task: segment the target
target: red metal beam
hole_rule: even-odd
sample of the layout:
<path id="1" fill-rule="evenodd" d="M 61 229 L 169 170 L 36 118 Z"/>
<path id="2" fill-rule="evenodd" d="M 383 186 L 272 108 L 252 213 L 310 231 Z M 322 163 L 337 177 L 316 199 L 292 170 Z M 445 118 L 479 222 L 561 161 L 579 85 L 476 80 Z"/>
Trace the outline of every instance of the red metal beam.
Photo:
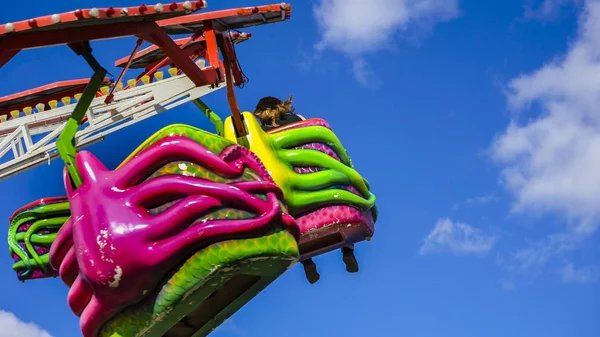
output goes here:
<path id="1" fill-rule="evenodd" d="M 14 100 L 28 96 L 39 94 L 42 94 L 43 92 L 58 88 L 79 87 L 85 87 L 89 83 L 89 79 L 81 79 L 77 80 L 70 80 L 57 82 L 49 84 L 17 93 L 8 96 L 0 97 L 0 103 Z"/>
<path id="2" fill-rule="evenodd" d="M 150 78 L 161 68 L 163 67 L 174 62 L 166 56 L 165 58 L 158 62 L 151 68 L 140 74 L 136 79 L 136 86 L 142 81 L 142 76 L 149 76 Z M 208 78 L 212 78 L 213 74 L 215 73 L 215 69 L 211 68 L 201 70 Z M 128 85 L 123 86 L 123 90 L 129 89 L 131 87 Z M 192 61 L 196 61 L 192 52 Z M 181 70 L 179 70 L 177 75 L 181 74 Z"/>
<path id="3" fill-rule="evenodd" d="M 134 58 L 133 61 L 134 61 L 146 55 L 156 51 L 156 50 L 160 49 L 157 45 L 152 45 L 148 47 L 141 50 L 136 53 Z M 126 63 L 127 63 L 130 57 L 130 55 L 128 55 L 116 61 L 114 65 L 117 67 L 121 67 Z M 175 43 L 181 46 L 182 46 L 188 43 L 192 38 L 188 37 L 189 38 L 185 38 L 174 40 Z"/>
<path id="4" fill-rule="evenodd" d="M 273 4 L 271 5 L 266 5 L 253 7 L 249 7 L 230 9 L 209 12 L 196 14 L 161 20 L 157 21 L 158 25 L 162 27 L 186 24 L 229 17 L 235 16 L 252 15 L 252 14 L 279 11 L 286 11 L 286 18 L 290 16 L 291 12 L 291 4 Z"/>
<path id="5" fill-rule="evenodd" d="M 225 71 L 227 96 L 230 107 L 234 129 L 237 137 L 245 137 L 248 133 L 244 123 L 243 122 L 242 117 L 235 94 L 231 73 L 231 62 L 227 60 L 224 64 Z"/>
<path id="6" fill-rule="evenodd" d="M 207 74 L 199 69 L 198 67 L 180 47 L 172 40 L 168 34 L 155 23 L 153 21 L 153 28 L 148 32 L 144 34 L 140 34 L 139 37 L 160 47 L 179 69 L 181 69 L 196 86 L 203 86 L 209 84 L 217 83 L 216 71 L 213 76 L 207 76 L 210 72 Z"/>
<path id="7" fill-rule="evenodd" d="M 96 26 L 96 28 L 104 26 L 109 26 L 122 20 L 121 22 L 125 21 L 138 20 L 138 22 L 151 20 L 152 21 L 168 18 L 175 16 L 185 15 L 206 7 L 205 1 L 196 1 L 194 2 L 175 2 L 165 5 L 159 3 L 155 6 L 149 6 L 143 5 L 130 7 L 79 9 L 63 13 L 43 16 L 17 22 L 8 23 L 4 25 L 0 25 L 0 36 L 5 35 L 9 36 L 13 34 L 21 35 L 26 34 L 36 34 L 41 27 L 45 30 L 56 29 L 77 29 L 83 27 Z"/>
<path id="8" fill-rule="evenodd" d="M 90 79 L 83 79 L 79 80 L 73 80 L 57 82 L 3 97 L 0 97 L 0 103 L 16 100 L 23 97 L 33 97 L 32 99 L 0 109 L 0 115 L 9 115 L 10 111 L 15 110 L 21 111 L 26 107 L 35 107 L 36 104 L 40 103 L 44 103 L 47 109 L 49 108 L 48 103 L 49 101 L 54 100 L 60 101 L 61 98 L 66 97 L 72 97 L 78 93 L 82 93 L 89 80 Z M 53 89 L 61 88 L 64 87 L 65 89 L 55 93 L 51 93 Z M 104 81 L 108 84 L 109 80 L 107 77 Z M 46 94 L 43 92 L 50 92 L 50 94 Z"/>
<path id="9" fill-rule="evenodd" d="M 147 66 L 144 73 L 140 74 L 139 78 L 145 75 L 152 77 L 158 70 L 174 62 L 167 57 L 166 57 L 161 60 L 155 62 Z M 193 59 L 193 55 L 205 55 L 205 49 L 203 46 L 191 45 L 185 47 L 182 49 L 187 55 Z"/>
<path id="10" fill-rule="evenodd" d="M 204 35 L 206 43 L 207 53 L 207 60 L 212 67 L 216 67 L 220 60 L 219 61 L 218 49 L 217 45 L 216 34 L 213 28 L 212 21 L 209 20 L 204 23 Z"/>
<path id="11" fill-rule="evenodd" d="M 114 38 L 144 34 L 154 29 L 157 25 L 153 22 L 120 22 L 105 26 L 87 26 L 74 29 L 60 29 L 36 32 L 36 34 L 8 35 L 0 40 L 0 50 L 28 49 L 42 47 L 65 44 L 69 43 Z"/>
<path id="12" fill-rule="evenodd" d="M 0 49 L 0 68 L 10 61 L 13 57 L 17 55 L 21 50 L 19 49 L 8 49 L 10 50 L 4 49 Z"/>
<path id="13" fill-rule="evenodd" d="M 198 32 L 190 37 L 174 40 L 182 49 L 189 48 L 195 45 L 199 48 L 201 44 L 203 49 L 206 43 L 204 37 L 200 34 L 203 32 Z M 150 54 L 156 53 L 161 49 L 155 45 L 151 45 L 146 48 L 137 52 L 134 58 L 133 63 L 139 62 L 138 60 Z M 252 35 L 251 33 L 245 33 L 231 32 L 232 43 L 237 44 L 249 40 Z M 126 56 L 116 61 L 114 65 L 117 67 L 122 67 L 129 60 L 129 56 Z M 154 62 L 145 66 L 146 71 L 150 69 L 156 65 L 160 60 Z"/>
<path id="14" fill-rule="evenodd" d="M 206 51 L 204 46 L 194 42 L 200 41 L 204 41 L 204 38 L 198 34 L 195 34 L 191 37 L 173 41 L 180 47 L 183 52 L 191 58 L 194 63 L 198 55 L 204 56 Z M 142 76 L 147 76 L 151 77 L 160 69 L 174 62 L 168 57 L 164 57 L 164 58 L 147 65 L 144 72 L 143 72 L 137 77 L 136 84 L 140 84 Z M 134 59 L 143 55 L 161 48 L 153 44 L 152 46 L 147 48 L 140 52 L 136 53 L 136 57 Z M 214 72 L 214 69 L 205 69 L 201 71 L 211 77 L 210 72 Z M 126 85 L 123 89 L 128 89 L 130 85 Z M 120 65 L 122 64 L 121 60 L 116 64 Z M 180 74 L 181 70 L 177 73 Z"/>
<path id="15" fill-rule="evenodd" d="M 123 68 L 117 80 L 116 79 L 116 83 L 119 83 L 123 78 L 129 67 L 140 47 L 143 41 L 142 39 L 138 38 L 136 45 L 129 58 L 127 62 Z M 110 104 L 112 101 L 114 96 L 114 92 L 116 89 L 116 84 L 110 88 L 110 91 L 105 100 L 105 104 Z"/>

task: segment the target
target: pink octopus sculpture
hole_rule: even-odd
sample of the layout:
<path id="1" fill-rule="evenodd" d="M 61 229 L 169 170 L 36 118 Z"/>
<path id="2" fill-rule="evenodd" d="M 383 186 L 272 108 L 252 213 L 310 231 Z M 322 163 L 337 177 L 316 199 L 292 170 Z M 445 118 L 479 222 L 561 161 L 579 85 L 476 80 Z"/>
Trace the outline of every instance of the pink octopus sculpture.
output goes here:
<path id="1" fill-rule="evenodd" d="M 61 279 L 70 287 L 68 302 L 73 312 L 80 317 L 82 333 L 86 337 L 96 337 L 104 323 L 126 308 L 142 300 L 172 273 L 173 268 L 182 264 L 191 254 L 212 244 L 224 240 L 256 237 L 274 231 L 282 225 L 298 239 L 300 232 L 295 220 L 281 209 L 282 193 L 256 156 L 241 146 L 231 144 L 218 155 L 200 143 L 182 135 L 170 134 L 138 153 L 116 170 L 109 170 L 92 154 L 84 151 L 77 155 L 76 164 L 83 179 L 82 185 L 75 190 L 65 169 L 64 180 L 73 215 L 59 232 L 50 252 L 50 262 L 59 272 Z M 240 210 L 251 214 L 251 218 L 231 219 L 217 215 L 227 209 Z M 184 168 L 191 165 L 204 168 L 207 173 L 204 177 L 199 177 Z M 182 170 L 179 174 L 159 170 L 171 163 Z M 256 173 L 252 182 L 242 178 L 246 168 Z"/>

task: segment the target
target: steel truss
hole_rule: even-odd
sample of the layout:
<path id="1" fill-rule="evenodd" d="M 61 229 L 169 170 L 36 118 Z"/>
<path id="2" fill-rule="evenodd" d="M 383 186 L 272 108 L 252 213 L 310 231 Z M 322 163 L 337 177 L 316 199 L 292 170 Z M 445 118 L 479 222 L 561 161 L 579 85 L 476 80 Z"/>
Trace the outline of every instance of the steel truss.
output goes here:
<path id="1" fill-rule="evenodd" d="M 125 90 L 115 92 L 113 103 L 105 104 L 105 96 L 98 97 L 93 100 L 86 114 L 87 122 L 82 125 L 76 135 L 75 139 L 77 148 L 81 148 L 103 140 L 108 135 L 121 129 L 211 93 L 223 87 L 222 85 L 208 85 L 197 87 L 186 75 L 184 74 Z M 70 104 L 50 110 L 0 123 L 0 141 L 0 175 L 0 181 L 26 170 L 50 161 L 58 156 L 56 141 L 66 124 L 76 104 Z M 32 136 L 48 133 L 43 137 L 34 142 Z M 11 153 L 13 158 L 9 159 Z"/>

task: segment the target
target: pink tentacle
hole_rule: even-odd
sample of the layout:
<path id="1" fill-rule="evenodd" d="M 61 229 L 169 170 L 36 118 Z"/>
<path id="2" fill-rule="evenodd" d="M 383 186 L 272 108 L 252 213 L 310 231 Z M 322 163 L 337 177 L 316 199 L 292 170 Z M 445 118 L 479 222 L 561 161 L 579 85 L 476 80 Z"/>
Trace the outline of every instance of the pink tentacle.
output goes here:
<path id="1" fill-rule="evenodd" d="M 242 170 L 244 166 L 249 168 L 260 174 L 258 181 L 265 181 L 274 182 L 272 178 L 268 172 L 266 168 L 256 154 L 245 148 L 238 145 L 227 147 L 221 154 L 221 157 L 224 161 L 229 163 L 230 165 L 238 167 Z"/>
<path id="2" fill-rule="evenodd" d="M 97 336 L 98 332 L 100 328 L 104 322 L 105 317 L 110 317 L 116 314 L 121 308 L 116 307 L 111 308 L 104 305 L 94 295 L 91 299 L 83 311 L 80 317 L 80 327 L 84 336 L 88 337 Z"/>
<path id="3" fill-rule="evenodd" d="M 208 211 L 216 207 L 221 205 L 221 200 L 207 196 L 196 196 L 198 195 L 185 198 L 164 212 L 160 214 L 151 217 L 149 226 L 145 235 L 147 235 L 146 240 L 151 241 L 159 240 L 167 236 L 171 236 L 174 232 L 178 232 L 189 226 L 194 221 Z"/>
<path id="4" fill-rule="evenodd" d="M 137 183 L 166 164 L 175 161 L 188 161 L 206 164 L 208 168 L 226 177 L 233 177 L 238 176 L 241 172 L 240 168 L 235 168 L 229 165 L 222 159 L 197 142 L 181 136 L 171 136 L 165 138 L 153 145 L 155 151 L 144 151 L 133 157 L 118 170 L 115 171 L 115 184 L 118 186 L 129 186 Z M 143 166 L 146 163 L 152 163 L 149 165 Z"/>
<path id="5" fill-rule="evenodd" d="M 75 280 L 79 272 L 79 267 L 77 263 L 76 258 L 75 249 L 72 247 L 67 253 L 63 261 L 60 266 L 59 270 L 59 274 L 62 280 L 67 286 L 71 286 Z"/>
<path id="6" fill-rule="evenodd" d="M 271 224 L 275 225 L 280 219 L 281 209 L 278 201 L 273 195 L 269 195 L 268 199 L 271 209 L 260 217 L 256 218 L 239 220 L 211 220 L 204 223 L 198 223 L 188 228 L 182 232 L 159 243 L 157 248 L 163 253 L 170 255 L 179 253 L 184 249 L 189 248 L 191 244 L 197 244 L 209 238 L 213 238 L 221 236 L 232 236 L 250 233 L 255 233 L 259 230 L 265 231 L 271 228 L 266 225 Z"/>
<path id="7" fill-rule="evenodd" d="M 76 159 L 76 165 L 84 183 L 87 182 L 91 183 L 97 181 L 102 173 L 110 172 L 98 158 L 91 153 L 87 151 L 82 151 L 77 154 Z M 79 190 L 76 190 L 71 192 L 72 195 L 77 194 Z"/>
<path id="8" fill-rule="evenodd" d="M 93 294 L 93 292 L 91 288 L 87 282 L 85 282 L 81 276 L 77 276 L 77 277 L 70 288 L 67 299 L 69 306 L 74 313 L 78 316 L 80 316 L 82 312 L 91 299 Z"/>
<path id="9" fill-rule="evenodd" d="M 132 202 L 139 205 L 157 204 L 157 202 L 165 202 L 189 195 L 207 195 L 218 199 L 234 207 L 251 211 L 259 214 L 267 211 L 269 206 L 261 199 L 239 188 L 192 177 L 179 176 L 162 176 L 143 183 L 143 184 L 136 187 L 135 192 L 132 196 Z"/>
<path id="10" fill-rule="evenodd" d="M 278 198 L 283 199 L 283 192 L 275 183 L 266 181 L 248 181 L 246 182 L 239 182 L 231 184 L 230 185 L 238 188 L 252 194 L 259 193 L 274 193 Z"/>

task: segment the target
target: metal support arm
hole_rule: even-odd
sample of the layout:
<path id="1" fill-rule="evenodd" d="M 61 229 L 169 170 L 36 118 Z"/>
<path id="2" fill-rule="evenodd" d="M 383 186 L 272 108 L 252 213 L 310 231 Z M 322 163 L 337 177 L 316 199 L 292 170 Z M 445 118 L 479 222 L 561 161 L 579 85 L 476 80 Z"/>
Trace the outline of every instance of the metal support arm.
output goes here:
<path id="1" fill-rule="evenodd" d="M 77 152 L 75 144 L 75 136 L 81 124 L 92 101 L 95 97 L 102 84 L 107 72 L 97 61 L 91 53 L 91 48 L 86 48 L 82 55 L 95 72 L 91 78 L 71 115 L 57 141 L 56 146 L 59 153 L 65 164 L 73 184 L 75 188 L 82 184 L 82 179 L 75 164 L 75 159 Z"/>
<path id="2" fill-rule="evenodd" d="M 223 123 L 221 118 L 200 99 L 199 98 L 192 101 L 209 119 L 211 123 L 215 126 L 217 133 L 220 136 L 224 136 L 224 128 Z"/>

